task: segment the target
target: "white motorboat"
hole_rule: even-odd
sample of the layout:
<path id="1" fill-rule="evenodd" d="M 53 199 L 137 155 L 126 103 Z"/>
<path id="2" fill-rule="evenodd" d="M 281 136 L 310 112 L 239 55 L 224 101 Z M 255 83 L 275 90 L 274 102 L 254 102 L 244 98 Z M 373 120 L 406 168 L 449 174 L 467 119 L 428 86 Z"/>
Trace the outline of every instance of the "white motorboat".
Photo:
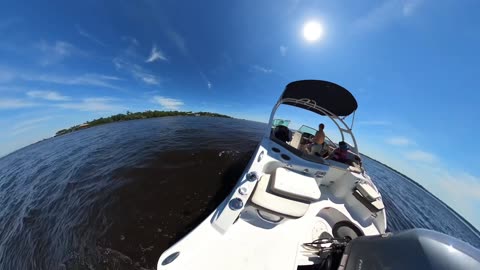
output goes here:
<path id="1" fill-rule="evenodd" d="M 159 259 L 157 269 L 191 269 L 220 270 L 231 269 L 294 270 L 304 266 L 319 264 L 323 260 L 317 252 L 312 252 L 311 246 L 303 244 L 314 242 L 320 238 L 353 239 L 359 236 L 379 235 L 386 232 L 386 215 L 381 195 L 363 168 L 352 128 L 357 102 L 351 93 L 344 88 L 331 82 L 315 80 L 305 80 L 289 83 L 271 112 L 268 128 L 249 164 L 229 196 L 206 219 L 187 235 L 164 252 Z M 290 122 L 273 119 L 280 105 L 288 105 L 313 112 L 321 116 L 330 118 L 338 128 L 342 142 L 348 138 L 351 143 L 347 159 L 334 161 L 332 153 L 338 145 L 327 139 L 323 153 L 311 153 L 306 146 L 316 130 L 310 128 L 302 127 L 293 132 L 284 124 Z M 345 121 L 346 116 L 351 116 L 352 120 L 350 127 Z"/>

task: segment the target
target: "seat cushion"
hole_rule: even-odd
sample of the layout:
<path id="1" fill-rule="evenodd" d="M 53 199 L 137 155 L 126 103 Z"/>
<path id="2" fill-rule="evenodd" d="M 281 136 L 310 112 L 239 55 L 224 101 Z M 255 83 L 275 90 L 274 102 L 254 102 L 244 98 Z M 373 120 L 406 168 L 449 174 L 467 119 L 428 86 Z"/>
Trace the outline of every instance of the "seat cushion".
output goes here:
<path id="1" fill-rule="evenodd" d="M 382 201 L 379 199 L 376 200 L 372 202 L 367 199 L 362 195 L 358 189 L 355 189 L 353 193 L 352 193 L 354 197 L 366 207 L 373 213 L 375 213 L 384 209 L 384 205 Z"/>
<path id="2" fill-rule="evenodd" d="M 284 196 L 290 198 L 296 199 L 309 202 L 315 201 L 320 199 L 321 193 L 317 183 L 313 177 L 309 177 L 289 170 L 281 167 L 276 169 L 273 179 L 271 181 L 271 189 L 272 193 Z"/>
<path id="3" fill-rule="evenodd" d="M 373 187 L 366 183 L 361 183 L 361 182 L 356 184 L 356 188 L 368 201 L 373 202 L 380 198 L 380 195 Z"/>
<path id="4" fill-rule="evenodd" d="M 306 212 L 308 210 L 309 204 L 307 203 L 297 201 L 278 196 L 267 191 L 271 180 L 271 174 L 264 174 L 260 179 L 256 186 L 255 190 L 252 196 L 251 201 L 253 204 L 264 210 L 270 211 L 281 216 L 292 218 L 299 218 L 303 216 Z"/>

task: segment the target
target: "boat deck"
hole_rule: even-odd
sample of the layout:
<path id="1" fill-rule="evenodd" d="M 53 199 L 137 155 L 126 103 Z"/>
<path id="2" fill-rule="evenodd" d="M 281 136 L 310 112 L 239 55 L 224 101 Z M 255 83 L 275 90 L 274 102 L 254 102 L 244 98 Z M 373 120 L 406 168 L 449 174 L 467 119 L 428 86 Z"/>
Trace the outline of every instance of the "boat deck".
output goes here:
<path id="1" fill-rule="evenodd" d="M 245 269 L 258 270 L 297 269 L 298 265 L 310 265 L 317 261 L 316 257 L 302 248 L 302 244 L 316 240 L 321 233 L 325 231 L 331 234 L 331 223 L 335 221 L 333 216 L 331 220 L 324 219 L 320 210 L 325 209 L 336 209 L 356 223 L 354 218 L 350 216 L 344 205 L 337 204 L 329 200 L 323 200 L 312 204 L 304 217 L 298 219 L 288 220 L 280 225 L 267 228 L 258 222 L 258 218 L 254 218 L 251 211 L 244 211 L 240 219 L 223 234 L 213 228 L 208 217 L 197 229 L 196 233 L 192 235 L 188 242 L 188 247 L 180 245 L 176 246 L 172 253 L 176 250 L 180 251 L 179 257 L 170 265 L 166 265 L 161 269 L 224 269 L 241 270 Z M 378 234 L 376 227 L 372 224 L 364 228 L 366 234 Z"/>

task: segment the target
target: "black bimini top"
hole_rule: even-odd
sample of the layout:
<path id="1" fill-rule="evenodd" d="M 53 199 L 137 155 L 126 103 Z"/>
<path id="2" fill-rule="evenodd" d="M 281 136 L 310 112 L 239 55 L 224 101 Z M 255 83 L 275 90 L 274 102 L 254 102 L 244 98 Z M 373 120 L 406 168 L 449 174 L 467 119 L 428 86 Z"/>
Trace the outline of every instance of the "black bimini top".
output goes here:
<path id="1" fill-rule="evenodd" d="M 295 81 L 288 84 L 282 95 L 281 99 L 290 98 L 299 100 L 300 99 L 309 99 L 315 102 L 315 104 L 329 111 L 337 116 L 348 116 L 356 110 L 358 106 L 357 101 L 349 91 L 341 86 L 327 81 L 317 80 L 302 80 L 300 81 Z M 324 115 L 324 114 L 306 105 L 293 102 L 284 102 L 282 103 L 306 109 L 319 114 Z"/>

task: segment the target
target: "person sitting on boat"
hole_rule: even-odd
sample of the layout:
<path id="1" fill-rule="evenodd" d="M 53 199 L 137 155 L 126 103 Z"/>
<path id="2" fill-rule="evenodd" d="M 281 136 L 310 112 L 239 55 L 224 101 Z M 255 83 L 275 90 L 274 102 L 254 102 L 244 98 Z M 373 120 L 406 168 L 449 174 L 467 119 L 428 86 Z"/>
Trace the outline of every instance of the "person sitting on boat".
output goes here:
<path id="1" fill-rule="evenodd" d="M 346 142 L 342 141 L 338 144 L 339 147 L 332 152 L 328 158 L 329 159 L 347 164 L 351 166 L 360 167 L 362 166 L 361 160 L 359 156 L 349 151 L 350 147 L 349 146 Z"/>
<path id="2" fill-rule="evenodd" d="M 313 154 L 321 156 L 323 152 L 325 144 L 325 138 L 324 127 L 325 127 L 323 123 L 319 124 L 319 129 L 316 133 L 314 137 L 312 139 L 312 143 L 313 143 L 310 147 L 310 153 Z"/>
<path id="3" fill-rule="evenodd" d="M 273 132 L 275 137 L 281 141 L 287 143 L 285 142 L 291 141 L 292 137 L 292 134 L 288 127 L 287 127 L 283 125 L 277 125 L 274 130 Z"/>
<path id="4" fill-rule="evenodd" d="M 330 154 L 329 159 L 340 162 L 345 163 L 350 160 L 349 149 L 349 147 L 347 143 L 343 141 L 342 141 L 338 143 L 338 148 L 337 148 Z"/>

